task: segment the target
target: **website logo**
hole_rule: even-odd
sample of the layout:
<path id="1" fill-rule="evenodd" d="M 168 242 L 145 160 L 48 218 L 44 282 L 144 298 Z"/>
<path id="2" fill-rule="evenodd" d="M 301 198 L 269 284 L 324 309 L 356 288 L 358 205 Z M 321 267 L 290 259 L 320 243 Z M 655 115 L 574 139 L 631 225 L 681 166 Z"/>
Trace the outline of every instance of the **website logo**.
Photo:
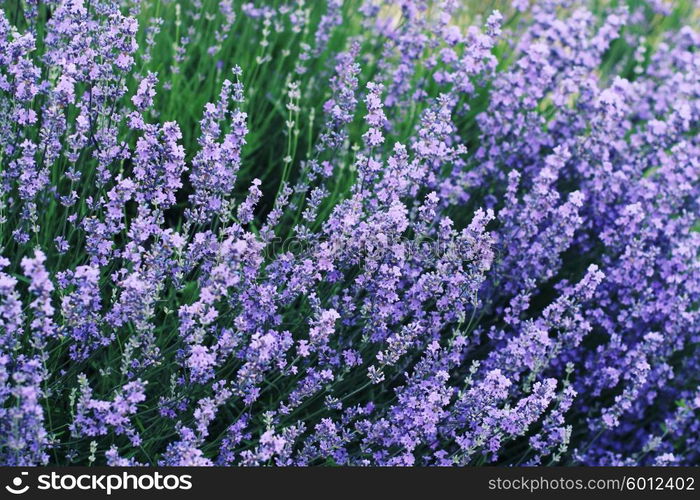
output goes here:
<path id="1" fill-rule="evenodd" d="M 8 492 L 18 495 L 23 494 L 29 490 L 29 484 L 22 487 L 23 481 L 22 476 L 27 476 L 29 472 L 21 472 L 21 475 L 16 477 L 12 479 L 12 485 L 6 485 L 5 488 Z"/>

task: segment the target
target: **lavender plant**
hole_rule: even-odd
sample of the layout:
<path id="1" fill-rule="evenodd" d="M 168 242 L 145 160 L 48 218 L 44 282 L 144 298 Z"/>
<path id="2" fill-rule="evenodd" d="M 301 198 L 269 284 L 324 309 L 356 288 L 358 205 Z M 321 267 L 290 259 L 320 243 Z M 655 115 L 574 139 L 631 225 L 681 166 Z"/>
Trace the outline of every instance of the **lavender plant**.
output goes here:
<path id="1" fill-rule="evenodd" d="M 5 0 L 0 8 L 0 461 L 3 465 L 82 464 L 133 465 L 699 465 L 700 449 L 700 12 L 693 1 L 625 1 L 517 0 L 483 9 L 481 3 L 450 0 L 277 0 L 261 1 Z"/>

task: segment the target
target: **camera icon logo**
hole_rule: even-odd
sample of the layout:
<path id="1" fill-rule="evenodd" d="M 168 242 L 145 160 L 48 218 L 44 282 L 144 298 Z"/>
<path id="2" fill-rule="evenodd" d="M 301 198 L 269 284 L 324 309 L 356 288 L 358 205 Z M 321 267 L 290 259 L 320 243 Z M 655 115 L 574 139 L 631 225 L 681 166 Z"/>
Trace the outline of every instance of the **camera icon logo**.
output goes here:
<path id="1" fill-rule="evenodd" d="M 12 485 L 6 485 L 5 487 L 7 491 L 13 494 L 18 494 L 16 495 L 22 494 L 28 491 L 29 487 L 30 486 L 26 485 L 22 488 L 23 480 L 22 476 L 27 476 L 29 472 L 21 472 L 21 476 L 14 477 L 12 481 Z"/>

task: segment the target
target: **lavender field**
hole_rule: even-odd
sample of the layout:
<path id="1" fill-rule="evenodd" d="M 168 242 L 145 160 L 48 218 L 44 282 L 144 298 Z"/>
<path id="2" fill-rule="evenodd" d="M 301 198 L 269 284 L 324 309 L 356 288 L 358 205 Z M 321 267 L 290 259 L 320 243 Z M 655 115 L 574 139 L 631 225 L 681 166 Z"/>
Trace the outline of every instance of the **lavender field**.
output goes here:
<path id="1" fill-rule="evenodd" d="M 507 465 L 700 465 L 700 2 L 656 0 L 0 0 L 0 465 L 450 466 Z"/>

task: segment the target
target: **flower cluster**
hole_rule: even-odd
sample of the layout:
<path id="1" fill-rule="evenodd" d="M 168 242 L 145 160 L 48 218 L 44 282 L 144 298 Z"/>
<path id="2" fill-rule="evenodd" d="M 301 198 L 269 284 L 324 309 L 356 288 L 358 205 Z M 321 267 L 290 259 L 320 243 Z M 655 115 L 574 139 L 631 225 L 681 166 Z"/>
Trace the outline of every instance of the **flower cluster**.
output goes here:
<path id="1" fill-rule="evenodd" d="M 0 464 L 25 466 L 41 464 L 184 465 L 699 465 L 700 461 L 700 28 L 694 2 L 636 2 L 626 8 L 569 0 L 515 1 L 485 15 L 456 0 L 382 0 L 250 2 L 51 0 L 0 7 Z"/>

